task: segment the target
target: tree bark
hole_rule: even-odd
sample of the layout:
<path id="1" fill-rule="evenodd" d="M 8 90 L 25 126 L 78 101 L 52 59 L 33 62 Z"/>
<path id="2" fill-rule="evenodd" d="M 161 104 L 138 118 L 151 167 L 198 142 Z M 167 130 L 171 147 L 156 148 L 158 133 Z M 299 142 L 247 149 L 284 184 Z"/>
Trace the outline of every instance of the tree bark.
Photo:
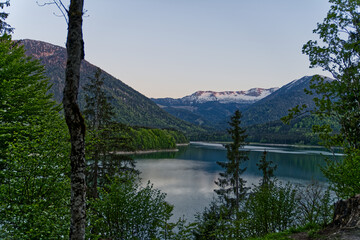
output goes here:
<path id="1" fill-rule="evenodd" d="M 83 39 L 82 30 L 82 21 L 84 0 L 71 0 L 68 12 L 68 33 L 66 46 L 67 50 L 67 59 L 65 84 L 63 97 L 63 101 L 66 123 L 67 123 L 71 138 L 71 153 L 70 157 L 71 165 L 71 219 L 69 239 L 76 240 L 85 239 L 86 209 L 86 199 L 85 164 L 85 124 L 78 105 L 77 100 L 79 86 L 81 61 L 84 57 Z"/>

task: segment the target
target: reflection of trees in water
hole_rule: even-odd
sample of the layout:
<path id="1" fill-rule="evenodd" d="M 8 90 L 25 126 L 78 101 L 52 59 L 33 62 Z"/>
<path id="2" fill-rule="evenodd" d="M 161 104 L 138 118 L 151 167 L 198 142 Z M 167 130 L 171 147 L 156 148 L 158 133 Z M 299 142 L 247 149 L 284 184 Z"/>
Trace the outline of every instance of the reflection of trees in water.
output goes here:
<path id="1" fill-rule="evenodd" d="M 321 171 L 321 167 L 325 164 L 324 158 L 325 157 L 321 155 L 311 154 L 274 153 L 269 152 L 268 159 L 278 166 L 274 176 L 281 177 L 285 177 L 310 180 L 309 179 L 325 180 Z M 256 175 L 260 175 L 260 173 L 257 169 L 256 165 L 257 161 L 261 158 L 261 152 L 251 152 L 250 157 L 248 168 L 248 172 Z"/>
<path id="2" fill-rule="evenodd" d="M 321 181 L 326 181 L 321 171 L 321 167 L 325 164 L 325 157 L 324 155 L 307 152 L 313 150 L 308 148 L 303 149 L 299 148 L 286 147 L 282 147 L 282 152 L 272 152 L 270 147 L 264 147 L 264 149 L 268 150 L 267 158 L 278 166 L 275 172 L 275 176 L 279 178 L 283 177 L 288 178 L 295 178 L 305 180 L 315 179 Z M 181 148 L 179 152 L 165 153 L 155 153 L 143 155 L 137 155 L 134 157 L 138 160 L 145 159 L 176 159 L 206 162 L 207 164 L 202 165 L 202 170 L 211 173 L 217 172 L 221 170 L 215 161 L 223 161 L 226 157 L 226 152 L 224 149 L 205 146 L 191 145 L 185 148 Z M 249 159 L 251 160 L 244 164 L 247 168 L 246 175 L 260 176 L 261 174 L 256 165 L 259 161 L 261 159 L 262 151 L 258 150 L 254 151 L 250 151 Z M 341 158 L 341 156 L 337 156 L 336 158 Z M 328 156 L 332 158 L 334 156 Z"/>

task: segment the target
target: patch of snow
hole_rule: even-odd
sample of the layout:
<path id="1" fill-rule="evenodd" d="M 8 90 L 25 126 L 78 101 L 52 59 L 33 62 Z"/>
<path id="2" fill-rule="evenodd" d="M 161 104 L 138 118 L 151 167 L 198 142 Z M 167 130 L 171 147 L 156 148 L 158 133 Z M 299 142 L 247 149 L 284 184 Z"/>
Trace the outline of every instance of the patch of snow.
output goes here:
<path id="1" fill-rule="evenodd" d="M 199 103 L 203 103 L 211 101 L 217 101 L 221 103 L 253 103 L 269 95 L 277 90 L 279 88 L 262 89 L 264 88 L 253 88 L 246 91 L 226 91 L 222 92 L 206 91 L 198 91 L 191 95 L 183 97 L 181 101 L 190 103 L 192 102 Z"/>

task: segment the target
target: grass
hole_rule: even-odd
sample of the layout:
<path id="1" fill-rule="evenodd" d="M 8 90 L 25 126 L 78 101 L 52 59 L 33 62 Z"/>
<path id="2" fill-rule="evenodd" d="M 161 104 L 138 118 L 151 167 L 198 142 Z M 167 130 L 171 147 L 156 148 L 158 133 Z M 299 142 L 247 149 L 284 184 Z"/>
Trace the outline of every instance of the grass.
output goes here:
<path id="1" fill-rule="evenodd" d="M 315 237 L 317 233 L 321 228 L 319 225 L 313 224 L 308 224 L 306 225 L 301 227 L 295 228 L 291 228 L 283 232 L 273 233 L 271 233 L 261 237 L 252 238 L 249 240 L 287 240 L 292 239 L 289 237 L 293 234 L 303 232 L 307 232 L 309 236 L 311 236 Z"/>

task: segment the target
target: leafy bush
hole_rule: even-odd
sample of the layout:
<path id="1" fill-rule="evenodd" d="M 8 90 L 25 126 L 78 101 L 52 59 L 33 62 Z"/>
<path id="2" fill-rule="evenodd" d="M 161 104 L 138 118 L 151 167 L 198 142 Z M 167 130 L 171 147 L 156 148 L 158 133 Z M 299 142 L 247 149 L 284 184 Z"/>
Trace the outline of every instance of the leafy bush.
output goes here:
<path id="1" fill-rule="evenodd" d="M 338 160 L 333 160 L 327 159 L 327 165 L 322 169 L 324 174 L 329 180 L 331 184 L 331 189 L 334 190 L 338 197 L 345 199 L 352 197 L 360 193 L 360 174 L 359 176 L 360 168 L 360 149 L 348 148 L 345 151 L 345 158 Z"/>
<path id="2" fill-rule="evenodd" d="M 134 176 L 124 175 L 115 177 L 103 188 L 99 192 L 99 198 L 90 201 L 88 214 L 89 222 L 89 226 L 87 235 L 92 239 L 99 239 L 103 238 L 116 239 L 129 239 L 133 240 L 138 239 L 160 239 L 163 231 L 171 215 L 172 206 L 165 202 L 165 194 L 156 189 L 149 183 L 145 187 L 141 187 L 138 179 Z"/>
<path id="3" fill-rule="evenodd" d="M 257 186 L 253 189 L 246 203 L 246 207 L 245 208 L 248 214 L 249 221 L 247 222 L 247 226 L 250 236 L 261 236 L 268 233 L 282 231 L 297 224 L 297 217 L 298 215 L 297 208 L 296 189 L 290 184 L 283 186 L 275 181 L 270 184 Z"/>

